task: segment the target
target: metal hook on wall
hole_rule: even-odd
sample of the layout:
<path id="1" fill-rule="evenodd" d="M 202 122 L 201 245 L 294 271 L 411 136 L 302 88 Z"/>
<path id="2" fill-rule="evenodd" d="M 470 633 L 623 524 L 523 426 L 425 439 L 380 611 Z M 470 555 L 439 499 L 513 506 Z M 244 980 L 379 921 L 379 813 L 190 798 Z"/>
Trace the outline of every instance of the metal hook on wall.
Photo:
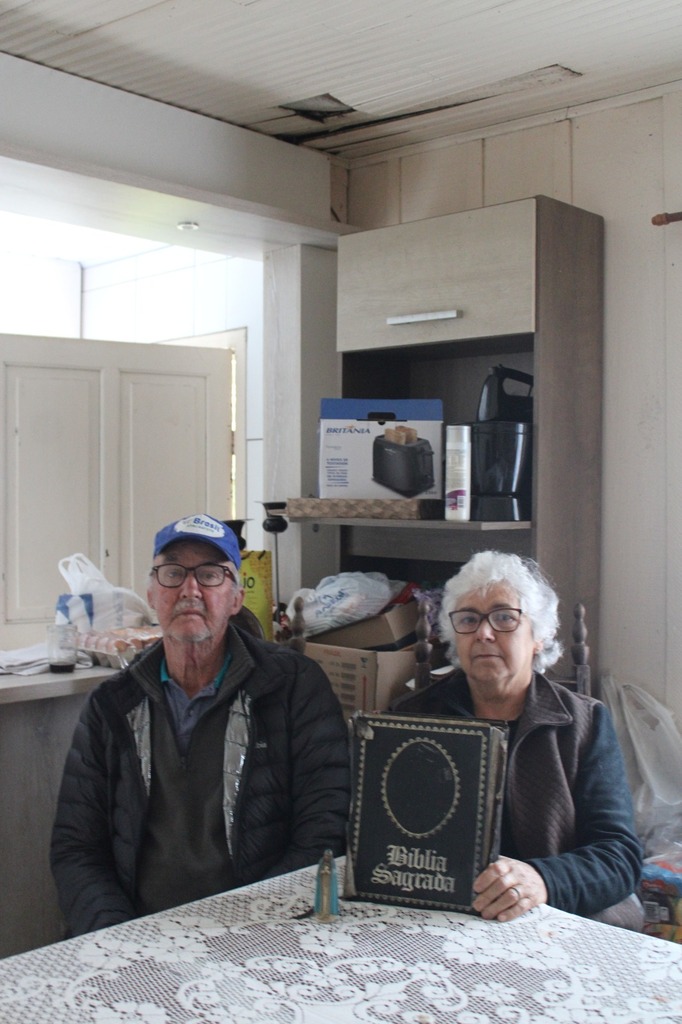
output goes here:
<path id="1" fill-rule="evenodd" d="M 659 226 L 669 224 L 669 223 L 682 220 L 682 212 L 678 212 L 674 213 L 662 213 L 652 216 L 652 224 Z"/>

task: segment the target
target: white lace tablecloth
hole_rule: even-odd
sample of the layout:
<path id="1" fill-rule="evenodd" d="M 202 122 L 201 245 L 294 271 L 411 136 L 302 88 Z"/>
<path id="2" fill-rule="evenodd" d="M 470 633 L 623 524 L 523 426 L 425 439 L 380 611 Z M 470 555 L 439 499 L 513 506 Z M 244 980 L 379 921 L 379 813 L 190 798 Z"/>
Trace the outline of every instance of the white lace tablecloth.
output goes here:
<path id="1" fill-rule="evenodd" d="M 316 870 L 310 869 L 0 961 L 0 1023 L 9 1024 L 341 1024 L 348 1022 L 422 1024 L 682 1024 L 682 946 L 594 923 L 543 906 L 512 923 L 500 924 L 450 912 L 410 910 L 342 901 L 340 918 L 328 924 L 297 917 L 311 906 Z"/>

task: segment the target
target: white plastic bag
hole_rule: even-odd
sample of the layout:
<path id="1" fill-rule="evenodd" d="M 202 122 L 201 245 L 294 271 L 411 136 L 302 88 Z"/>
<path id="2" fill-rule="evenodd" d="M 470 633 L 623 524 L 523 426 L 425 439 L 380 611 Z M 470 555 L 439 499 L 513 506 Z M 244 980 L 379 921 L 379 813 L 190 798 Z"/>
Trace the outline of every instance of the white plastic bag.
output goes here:
<path id="1" fill-rule="evenodd" d="M 59 560 L 58 569 L 70 588 L 70 593 L 60 595 L 57 600 L 55 622 L 60 623 L 73 623 L 81 634 L 93 630 L 102 631 L 127 627 L 141 627 L 153 623 L 153 614 L 146 601 L 131 590 L 112 585 L 90 559 L 81 552 Z"/>
<path id="2" fill-rule="evenodd" d="M 682 844 L 682 738 L 670 711 L 645 690 L 631 684 L 617 685 L 610 675 L 601 679 L 601 695 L 612 715 L 622 751 L 633 799 L 637 832 L 645 847 L 645 855 L 649 857 L 659 854 L 671 844 Z"/>
<path id="3" fill-rule="evenodd" d="M 294 601 L 300 595 L 303 599 L 304 636 L 310 636 L 346 625 L 378 614 L 405 586 L 404 582 L 391 581 L 382 573 L 347 572 L 323 578 L 315 589 L 304 588 L 295 592 L 287 608 L 287 615 L 291 621 L 294 614 Z"/>

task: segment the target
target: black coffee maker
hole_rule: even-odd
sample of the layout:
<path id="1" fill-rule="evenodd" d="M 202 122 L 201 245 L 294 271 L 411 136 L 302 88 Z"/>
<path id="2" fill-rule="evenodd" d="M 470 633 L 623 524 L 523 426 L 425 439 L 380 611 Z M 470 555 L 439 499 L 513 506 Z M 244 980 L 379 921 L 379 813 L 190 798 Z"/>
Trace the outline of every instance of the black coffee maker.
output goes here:
<path id="1" fill-rule="evenodd" d="M 477 521 L 523 521 L 532 519 L 532 466 L 533 376 L 521 371 L 499 365 L 491 368 L 482 388 L 476 420 L 471 426 L 471 519 Z M 519 389 L 509 390 L 509 381 L 514 381 L 523 386 L 522 393 L 518 393 Z"/>

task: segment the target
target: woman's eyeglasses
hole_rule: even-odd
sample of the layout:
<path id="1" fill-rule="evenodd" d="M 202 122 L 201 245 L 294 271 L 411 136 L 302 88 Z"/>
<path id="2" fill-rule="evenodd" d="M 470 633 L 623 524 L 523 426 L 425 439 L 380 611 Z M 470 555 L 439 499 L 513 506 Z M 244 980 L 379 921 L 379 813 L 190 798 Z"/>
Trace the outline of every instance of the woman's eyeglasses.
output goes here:
<path id="1" fill-rule="evenodd" d="M 468 634 L 475 633 L 483 620 L 487 620 L 492 629 L 497 632 L 512 632 L 517 629 L 523 613 L 521 609 L 504 607 L 494 609 L 487 613 L 480 613 L 470 610 L 456 610 L 448 613 L 456 634 Z"/>

